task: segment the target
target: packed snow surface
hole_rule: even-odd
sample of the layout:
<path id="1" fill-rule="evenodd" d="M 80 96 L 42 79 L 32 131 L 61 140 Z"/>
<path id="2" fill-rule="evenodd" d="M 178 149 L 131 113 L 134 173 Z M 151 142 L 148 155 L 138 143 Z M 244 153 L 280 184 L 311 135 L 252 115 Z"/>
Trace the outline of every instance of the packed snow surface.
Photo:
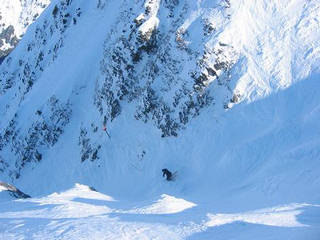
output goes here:
<path id="1" fill-rule="evenodd" d="M 21 200 L 1 199 L 0 204 L 0 239 L 226 239 L 273 239 L 319 240 L 320 234 L 320 80 L 320 4 L 319 0 L 247 1 L 214 1 L 210 0 L 170 1 L 151 0 L 141 1 L 84 1 L 54 1 L 31 27 L 18 46 L 1 65 L 0 126 L 1 131 L 0 158 L 1 180 L 11 183 L 34 198 Z M 187 98 L 189 106 L 193 106 L 192 97 L 197 96 L 201 99 L 209 88 L 213 100 L 192 117 L 187 115 L 187 122 L 176 134 L 161 136 L 166 126 L 156 124 L 167 118 L 179 119 L 179 113 L 173 109 L 162 115 L 171 103 L 178 106 Z M 160 105 L 146 102 L 147 108 L 143 111 L 154 114 L 144 121 L 137 116 L 136 106 L 142 106 L 146 98 L 156 92 Z M 175 181 L 168 182 L 161 176 L 163 167 L 178 173 Z M 120 82 L 135 76 L 140 82 Z M 174 100 L 184 89 L 189 95 Z M 158 38 L 163 40 L 155 51 L 154 41 Z M 185 79 L 198 81 L 200 85 L 193 85 Z M 132 29 L 136 28 L 140 38 L 135 39 L 135 33 Z M 110 137 L 102 130 L 105 124 Z M 111 108 L 110 116 L 106 114 L 106 108 Z M 178 78 L 170 78 L 174 71 Z M 121 105 L 121 113 L 116 112 Z"/>

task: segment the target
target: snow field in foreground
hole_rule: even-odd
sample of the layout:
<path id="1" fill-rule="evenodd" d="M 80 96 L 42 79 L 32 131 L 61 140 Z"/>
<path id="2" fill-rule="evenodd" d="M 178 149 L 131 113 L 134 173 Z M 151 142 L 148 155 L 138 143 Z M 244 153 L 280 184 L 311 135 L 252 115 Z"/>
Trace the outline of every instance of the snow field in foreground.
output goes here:
<path id="1" fill-rule="evenodd" d="M 76 184 L 74 188 L 61 193 L 55 193 L 45 197 L 5 202 L 0 202 L 0 239 L 121 239 L 213 239 L 205 235 L 218 230 L 217 239 L 228 239 L 220 237 L 222 233 L 241 239 L 245 239 L 247 233 L 255 232 L 255 237 L 262 239 L 280 239 L 284 236 L 293 236 L 289 239 L 298 239 L 302 236 L 311 236 L 307 240 L 315 239 L 319 230 L 319 214 L 317 218 L 313 213 L 320 212 L 320 206 L 308 204 L 292 204 L 257 210 L 249 212 L 232 214 L 216 213 L 206 213 L 205 208 L 174 196 L 162 195 L 158 200 L 151 203 L 143 202 L 150 205 L 128 209 L 128 203 L 115 200 L 111 197 L 92 190 L 87 186 Z M 229 226 L 233 226 L 235 230 L 233 234 L 229 232 Z M 242 231 L 236 231 L 240 227 Z"/>

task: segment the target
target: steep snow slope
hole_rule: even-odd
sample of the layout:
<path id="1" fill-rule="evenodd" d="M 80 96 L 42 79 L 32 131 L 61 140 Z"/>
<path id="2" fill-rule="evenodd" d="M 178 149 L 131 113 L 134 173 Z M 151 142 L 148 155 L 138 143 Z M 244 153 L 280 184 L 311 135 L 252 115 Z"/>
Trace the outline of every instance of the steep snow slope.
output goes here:
<path id="1" fill-rule="evenodd" d="M 276 239 L 289 238 L 304 239 L 304 235 L 314 240 L 319 235 L 318 214 L 320 176 L 319 159 L 319 92 L 319 6 L 318 1 L 223 1 L 54 1 L 31 27 L 18 46 L 0 67 L 0 110 L 1 116 L 0 155 L 1 179 L 14 183 L 21 189 L 35 196 L 69 189 L 77 182 L 90 185 L 120 201 L 118 208 L 127 208 L 124 225 L 104 219 L 108 229 L 101 230 L 101 235 L 111 230 L 114 223 L 130 230 L 129 236 L 122 232 L 114 233 L 113 238 L 151 238 L 162 232 L 174 232 L 171 238 L 176 239 L 190 237 L 195 239 L 230 238 L 249 239 L 250 235 L 263 237 L 267 231 Z M 13 218 L 8 231 L 3 230 L 4 236 L 27 237 L 24 227 L 16 231 L 20 221 L 33 227 L 31 233 L 34 238 L 66 231 L 61 237 L 78 239 L 83 232 L 71 232 L 72 227 L 83 226 L 86 219 L 74 220 L 73 211 L 68 217 L 67 230 L 59 224 L 42 232 L 34 227 L 34 222 L 16 217 L 31 203 L 33 213 L 39 208 L 30 201 L 8 203 L 13 209 L 22 208 L 9 217 L 5 205 L 1 206 L 2 230 L 7 218 Z M 177 181 L 169 183 L 160 178 L 163 166 L 178 173 Z M 216 227 L 233 221 L 293 228 L 289 229 L 263 227 L 234 223 L 225 227 Z M 59 209 L 53 206 L 52 215 L 64 216 L 64 207 L 78 208 L 71 202 Z M 103 202 L 93 201 L 95 215 L 110 214 L 97 207 Z M 93 218 L 84 232 L 96 231 L 97 219 Z M 165 215 L 182 211 L 171 222 Z M 190 216 L 183 206 L 194 206 Z M 159 213 L 159 217 L 139 217 L 144 213 L 153 215 Z M 155 229 L 155 223 L 173 226 L 173 230 L 160 225 Z M 173 208 L 163 211 L 162 202 Z M 51 209 L 40 209 L 44 215 L 48 215 Z M 101 129 L 106 125 L 111 138 Z M 158 239 L 169 239 L 169 235 L 162 235 Z"/>
<path id="2" fill-rule="evenodd" d="M 304 79 L 310 75 L 314 68 L 318 68 L 319 64 L 319 44 L 317 43 L 320 35 L 319 24 L 319 5 L 318 1 L 288 1 L 254 1 L 250 2 L 244 1 L 234 1 L 233 6 L 234 12 L 231 18 L 230 24 L 221 34 L 220 40 L 233 46 L 241 52 L 245 57 L 247 67 L 243 74 L 238 81 L 234 91 L 237 91 L 247 99 L 254 100 L 260 96 L 265 96 L 280 88 L 285 88 L 299 80 Z"/>
<path id="3" fill-rule="evenodd" d="M 0 7 L 0 63 L 2 62 L 1 58 L 5 57 L 16 45 L 26 31 L 27 27 L 37 19 L 37 18 L 48 5 L 51 2 L 48 0 L 2 0 Z"/>

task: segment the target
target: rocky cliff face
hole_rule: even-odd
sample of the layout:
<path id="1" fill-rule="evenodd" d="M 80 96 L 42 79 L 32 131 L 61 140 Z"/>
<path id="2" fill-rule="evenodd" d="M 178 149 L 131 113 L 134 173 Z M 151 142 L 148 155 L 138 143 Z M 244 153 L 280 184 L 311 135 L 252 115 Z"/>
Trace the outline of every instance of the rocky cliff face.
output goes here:
<path id="1" fill-rule="evenodd" d="M 147 1 L 137 4 L 136 8 L 124 9 L 108 36 L 104 46 L 104 54 L 101 64 L 102 77 L 98 81 L 95 98 L 95 103 L 101 114 L 111 121 L 121 113 L 122 102 L 136 102 L 135 109 L 135 118 L 144 122 L 151 121 L 162 131 L 162 137 L 171 136 L 177 136 L 179 130 L 184 128 L 191 118 L 196 117 L 204 106 L 215 104 L 215 97 L 211 90 L 211 83 L 217 82 L 214 87 L 225 93 L 227 102 L 232 95 L 232 90 L 229 84 L 232 78 L 233 72 L 239 59 L 239 55 L 233 47 L 217 40 L 215 44 L 209 43 L 228 22 L 229 2 L 222 1 L 214 7 L 215 15 L 198 14 L 193 31 L 188 30 L 185 22 L 191 9 L 190 3 L 180 3 L 176 1 Z M 197 35 L 198 44 L 190 42 Z M 223 23 L 216 22 L 217 17 L 223 19 Z"/>
<path id="2" fill-rule="evenodd" d="M 39 17 L 43 10 L 47 7 L 50 2 L 49 0 L 2 0 L 0 8 L 0 62 L 13 50 L 26 31 L 29 25 L 35 21 Z"/>

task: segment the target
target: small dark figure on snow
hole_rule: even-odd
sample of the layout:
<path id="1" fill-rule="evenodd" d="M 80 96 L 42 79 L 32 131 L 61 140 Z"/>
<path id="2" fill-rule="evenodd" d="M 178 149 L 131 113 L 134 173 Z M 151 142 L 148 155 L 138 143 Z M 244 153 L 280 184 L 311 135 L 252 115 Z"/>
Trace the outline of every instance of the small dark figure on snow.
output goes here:
<path id="1" fill-rule="evenodd" d="M 105 115 L 104 117 L 103 123 L 103 127 L 102 130 L 105 131 L 108 137 L 111 138 L 107 130 L 106 123 L 107 123 L 107 119 Z"/>
<path id="2" fill-rule="evenodd" d="M 108 137 L 111 138 L 107 130 L 106 126 L 103 126 L 102 130 L 105 131 Z"/>
<path id="3" fill-rule="evenodd" d="M 172 179 L 172 173 L 167 169 L 162 169 L 163 175 L 163 177 L 166 176 L 166 180 L 169 181 L 173 180 Z"/>

